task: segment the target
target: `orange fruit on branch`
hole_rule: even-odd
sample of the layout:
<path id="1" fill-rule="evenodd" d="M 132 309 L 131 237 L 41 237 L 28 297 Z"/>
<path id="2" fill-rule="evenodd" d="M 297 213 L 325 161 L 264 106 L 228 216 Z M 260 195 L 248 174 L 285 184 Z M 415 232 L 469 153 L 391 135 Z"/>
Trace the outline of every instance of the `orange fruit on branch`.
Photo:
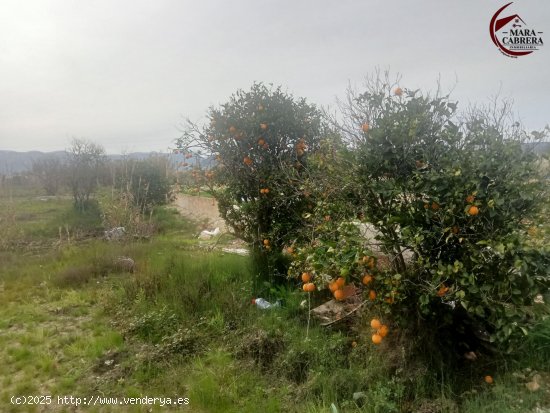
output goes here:
<path id="1" fill-rule="evenodd" d="M 306 292 L 311 292 L 315 291 L 315 285 L 313 283 L 309 282 L 303 285 L 303 290 Z"/>
<path id="2" fill-rule="evenodd" d="M 493 376 L 488 375 L 484 377 L 484 381 L 488 384 L 493 384 L 494 382 L 493 378 L 491 377 Z"/>
<path id="3" fill-rule="evenodd" d="M 377 295 L 375 290 L 370 290 L 369 293 L 369 300 L 373 301 L 376 300 Z"/>
<path id="4" fill-rule="evenodd" d="M 473 205 L 469 207 L 467 213 L 471 216 L 475 216 L 479 214 L 479 208 L 477 206 Z"/>
<path id="5" fill-rule="evenodd" d="M 303 272 L 301 276 L 302 282 L 307 283 L 311 281 L 311 275 L 307 272 Z"/>
<path id="6" fill-rule="evenodd" d="M 335 299 L 335 300 L 340 301 L 344 300 L 345 296 L 345 293 L 340 289 L 336 289 L 338 290 L 334 291 L 333 295 Z"/>
<path id="7" fill-rule="evenodd" d="M 373 334 L 372 337 L 372 342 L 376 345 L 380 344 L 381 343 L 383 338 L 378 334 Z"/>
<path id="8" fill-rule="evenodd" d="M 370 284 L 374 279 L 373 275 L 367 274 L 363 277 L 362 282 L 365 286 L 366 285 Z"/>
<path id="9" fill-rule="evenodd" d="M 372 319 L 370 323 L 371 328 L 377 330 L 381 328 L 382 324 L 379 319 Z"/>
<path id="10" fill-rule="evenodd" d="M 345 279 L 342 277 L 338 277 L 336 281 L 336 286 L 337 284 L 338 288 L 343 288 L 345 284 Z"/>
<path id="11" fill-rule="evenodd" d="M 384 338 L 388 334 L 389 330 L 389 328 L 385 325 L 381 325 L 377 332 L 380 336 Z"/>
<path id="12" fill-rule="evenodd" d="M 438 290 L 437 295 L 439 296 L 437 297 L 442 297 L 449 291 L 449 287 L 445 286 L 447 285 L 442 285 Z"/>

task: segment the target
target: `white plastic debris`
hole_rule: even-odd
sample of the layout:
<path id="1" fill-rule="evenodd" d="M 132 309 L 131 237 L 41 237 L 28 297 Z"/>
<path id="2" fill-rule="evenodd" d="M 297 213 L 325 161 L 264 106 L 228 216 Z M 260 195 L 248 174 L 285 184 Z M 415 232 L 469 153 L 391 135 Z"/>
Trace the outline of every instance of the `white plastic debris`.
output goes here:
<path id="1" fill-rule="evenodd" d="M 222 250 L 223 252 L 235 254 L 244 256 L 248 256 L 249 254 L 249 250 L 245 248 L 222 248 Z"/>
<path id="2" fill-rule="evenodd" d="M 120 239 L 124 236 L 126 232 L 125 227 L 114 227 L 114 228 L 104 231 L 105 238 L 108 240 L 116 240 Z"/>
<path id="3" fill-rule="evenodd" d="M 203 239 L 204 240 L 209 239 L 220 234 L 221 232 L 218 226 L 214 230 L 208 231 L 210 230 L 205 230 L 201 231 L 200 236 L 199 234 L 199 239 Z"/>
<path id="4" fill-rule="evenodd" d="M 263 309 L 268 309 L 273 308 L 280 307 L 280 303 L 278 300 L 277 302 L 273 304 L 262 298 L 254 298 L 256 299 L 252 299 L 252 304 L 256 305 L 258 308 Z"/>

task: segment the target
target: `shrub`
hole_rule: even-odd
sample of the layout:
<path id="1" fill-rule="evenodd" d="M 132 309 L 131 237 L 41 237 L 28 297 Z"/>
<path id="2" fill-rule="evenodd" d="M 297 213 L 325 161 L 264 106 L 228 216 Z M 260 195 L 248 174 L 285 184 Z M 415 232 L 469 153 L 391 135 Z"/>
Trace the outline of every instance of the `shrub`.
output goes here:
<path id="1" fill-rule="evenodd" d="M 279 88 L 270 89 L 262 84 L 254 84 L 249 92 L 239 91 L 225 104 L 218 108 L 211 108 L 208 113 L 209 123 L 202 128 L 190 123 L 187 130 L 177 144 L 180 150 L 187 153 L 191 150 L 202 151 L 217 158 L 217 164 L 213 171 L 206 171 L 205 176 L 211 185 L 222 216 L 238 236 L 251 244 L 256 252 L 262 271 L 267 274 L 269 265 L 274 265 L 275 272 L 286 272 L 286 265 L 279 255 L 284 246 L 288 246 L 300 233 L 303 212 L 307 210 L 310 204 L 302 188 L 302 184 L 307 173 L 307 158 L 318 149 L 323 127 L 319 111 L 303 99 L 296 99 Z"/>
<path id="2" fill-rule="evenodd" d="M 154 206 L 163 205 L 170 202 L 173 198 L 172 183 L 169 176 L 170 168 L 168 163 L 168 159 L 161 157 L 152 157 L 144 160 L 129 160 L 121 162 L 117 167 L 118 171 L 116 172 L 118 176 L 116 185 L 122 193 L 126 193 L 136 207 L 142 212 L 149 212 Z"/>
<path id="3" fill-rule="evenodd" d="M 73 139 L 70 147 L 67 153 L 67 167 L 65 171 L 68 184 L 71 189 L 75 206 L 79 210 L 86 209 L 90 204 L 90 198 L 96 191 L 101 170 L 104 163 L 105 149 L 101 146 L 95 143 L 81 139 Z"/>
<path id="4" fill-rule="evenodd" d="M 299 248 L 293 266 L 294 275 L 310 270 L 321 288 L 336 276 L 361 282 L 365 274 L 374 276 L 368 287 L 375 310 L 392 320 L 393 326 L 408 330 L 416 336 L 445 343 L 458 351 L 477 350 L 482 346 L 508 351 L 534 324 L 537 318 L 534 301 L 536 296 L 548 290 L 550 254 L 547 249 L 529 247 L 527 241 L 529 228 L 546 199 L 545 184 L 533 153 L 522 150 L 522 143 L 531 137 L 516 123 L 508 127 L 504 120 L 507 111 L 475 109 L 461 116 L 457 115 L 457 104 L 445 96 L 425 96 L 418 91 L 398 89 L 386 79 L 377 78 L 362 94 L 350 92 L 344 108 L 345 125 L 339 125 L 353 155 L 347 166 L 348 173 L 339 172 L 340 185 L 331 187 L 338 200 L 320 199 L 308 221 L 317 229 L 308 243 Z M 365 246 L 360 229 L 360 222 L 370 222 L 377 231 L 375 236 L 384 259 L 374 268 L 373 252 Z M 328 214 L 330 219 L 322 221 L 323 214 Z"/>

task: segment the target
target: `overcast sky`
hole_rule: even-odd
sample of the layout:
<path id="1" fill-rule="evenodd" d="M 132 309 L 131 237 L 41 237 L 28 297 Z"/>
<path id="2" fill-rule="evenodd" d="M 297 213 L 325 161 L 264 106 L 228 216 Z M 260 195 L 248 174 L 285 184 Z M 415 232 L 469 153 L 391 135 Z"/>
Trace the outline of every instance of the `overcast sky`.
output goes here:
<path id="1" fill-rule="evenodd" d="M 238 88 L 247 88 L 256 80 L 283 86 L 290 92 L 321 105 L 333 104 L 335 96 L 342 96 L 348 83 L 357 84 L 377 66 L 402 74 L 402 87 L 434 89 L 439 75 L 445 87 L 455 87 L 453 95 L 462 104 L 484 100 L 502 89 L 502 96 L 513 98 L 516 109 L 527 128 L 538 129 L 550 122 L 550 5 L 548 0 L 517 0 L 505 13 L 518 13 L 529 26 L 541 31 L 547 44 L 539 51 L 517 59 L 506 57 L 498 51 L 488 35 L 491 16 L 508 1 L 478 0 L 443 1 L 439 0 L 398 1 L 394 0 L 270 0 L 195 1 L 187 0 L 96 0 L 92 1 L 60 0 L 0 0 L 0 149 L 53 151 L 66 148 L 71 137 L 82 137 L 101 143 L 111 153 L 167 149 L 179 134 L 177 127 L 185 117 L 200 121 L 209 106 L 223 103 Z"/>

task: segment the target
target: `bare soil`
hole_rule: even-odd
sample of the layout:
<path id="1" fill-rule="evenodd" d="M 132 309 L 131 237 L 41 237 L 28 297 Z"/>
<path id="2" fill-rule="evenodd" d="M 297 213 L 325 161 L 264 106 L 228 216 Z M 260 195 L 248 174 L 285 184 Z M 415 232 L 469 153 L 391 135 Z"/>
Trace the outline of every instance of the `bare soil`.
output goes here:
<path id="1" fill-rule="evenodd" d="M 202 229 L 212 230 L 218 227 L 222 232 L 226 232 L 227 228 L 224 220 L 220 217 L 217 202 L 214 198 L 188 195 L 182 194 L 178 194 L 174 204 L 175 206 L 182 215 L 191 219 L 201 224 Z"/>

